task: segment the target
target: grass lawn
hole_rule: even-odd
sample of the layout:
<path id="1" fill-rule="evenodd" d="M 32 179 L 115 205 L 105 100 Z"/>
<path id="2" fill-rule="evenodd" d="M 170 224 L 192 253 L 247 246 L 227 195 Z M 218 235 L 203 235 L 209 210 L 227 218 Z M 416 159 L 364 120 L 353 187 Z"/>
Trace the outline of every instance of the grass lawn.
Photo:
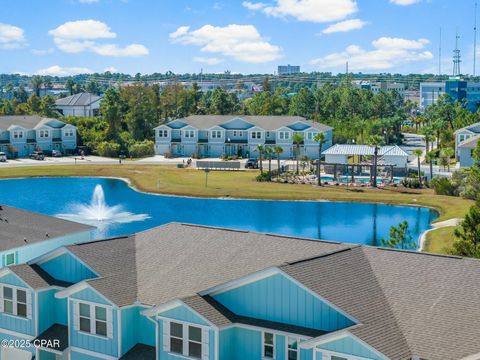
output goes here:
<path id="1" fill-rule="evenodd" d="M 459 198 L 434 195 L 432 190 L 416 190 L 391 188 L 385 189 L 366 189 L 360 188 L 348 189 L 344 186 L 320 188 L 316 186 L 256 182 L 255 178 L 258 172 L 235 171 L 229 172 L 211 171 L 208 175 L 208 186 L 205 182 L 205 172 L 192 169 L 179 169 L 175 166 L 163 165 L 125 164 L 122 165 L 62 165 L 0 168 L 0 178 L 62 176 L 92 176 L 119 177 L 129 179 L 132 185 L 139 190 L 155 193 L 201 197 L 225 197 L 259 199 L 306 200 L 319 200 L 369 202 L 426 206 L 436 209 L 440 214 L 438 221 L 463 217 L 473 202 Z M 432 232 L 431 245 L 444 241 L 437 238 L 436 232 Z"/>
<path id="2" fill-rule="evenodd" d="M 425 250 L 426 252 L 437 253 L 441 254 L 446 252 L 446 249 L 450 248 L 455 240 L 453 232 L 456 227 L 446 227 L 437 229 L 428 232 L 426 238 Z"/>

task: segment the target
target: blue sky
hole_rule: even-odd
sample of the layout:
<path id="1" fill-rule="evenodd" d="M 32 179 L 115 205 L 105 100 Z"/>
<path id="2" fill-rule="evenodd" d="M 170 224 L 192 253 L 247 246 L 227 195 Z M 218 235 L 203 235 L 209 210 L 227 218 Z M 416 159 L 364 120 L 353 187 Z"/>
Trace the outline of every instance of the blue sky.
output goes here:
<path id="1" fill-rule="evenodd" d="M 389 72 L 395 73 L 438 72 L 439 28 L 443 30 L 443 73 L 451 73 L 451 60 L 457 26 L 461 36 L 460 43 L 463 58 L 462 73 L 473 73 L 473 28 L 474 0 L 224 0 L 3 0 L 0 15 L 0 73 L 52 74 L 64 75 L 82 72 L 102 72 L 106 69 L 133 74 L 172 71 L 176 73 L 212 72 L 273 73 L 279 63 L 301 65 L 304 71 L 322 71 L 343 72 L 347 60 L 352 71 L 368 73 Z"/>

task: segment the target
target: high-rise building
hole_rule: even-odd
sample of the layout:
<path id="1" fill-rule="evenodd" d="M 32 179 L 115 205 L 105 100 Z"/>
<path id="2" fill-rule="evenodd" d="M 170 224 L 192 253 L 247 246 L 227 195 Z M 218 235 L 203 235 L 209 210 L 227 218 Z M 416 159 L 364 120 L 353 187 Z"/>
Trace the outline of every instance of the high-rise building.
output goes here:
<path id="1" fill-rule="evenodd" d="M 293 74 L 300 73 L 300 66 L 293 66 L 289 64 L 287 65 L 279 65 L 278 68 L 278 75 L 289 75 Z"/>

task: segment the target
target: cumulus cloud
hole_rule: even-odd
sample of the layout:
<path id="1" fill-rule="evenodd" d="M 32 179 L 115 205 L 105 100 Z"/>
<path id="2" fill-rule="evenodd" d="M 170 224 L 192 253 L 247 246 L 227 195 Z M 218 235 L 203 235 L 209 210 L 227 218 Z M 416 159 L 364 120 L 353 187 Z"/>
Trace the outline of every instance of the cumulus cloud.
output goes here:
<path id="1" fill-rule="evenodd" d="M 355 0 L 275 0 L 273 4 L 269 4 L 261 2 L 244 1 L 243 6 L 250 10 L 257 11 L 261 11 L 270 16 L 279 17 L 292 17 L 300 21 L 322 23 L 343 20 L 348 16 L 357 12 L 358 8 L 357 4 Z"/>
<path id="2" fill-rule="evenodd" d="M 265 39 L 264 39 L 253 25 L 240 25 L 232 24 L 224 27 L 218 27 L 210 25 L 206 25 L 196 30 L 190 30 L 190 27 L 186 26 L 179 27 L 176 31 L 170 34 L 170 38 L 172 42 L 184 45 L 193 45 L 201 47 L 201 52 L 206 53 L 213 53 L 220 54 L 238 61 L 248 63 L 263 63 L 275 60 L 281 58 L 281 47 L 271 44 Z"/>
<path id="3" fill-rule="evenodd" d="M 9 24 L 0 23 L 0 49 L 13 49 L 20 48 L 26 45 L 26 41 L 24 31 L 23 29 Z"/>
<path id="4" fill-rule="evenodd" d="M 391 3 L 402 6 L 406 6 L 414 4 L 419 2 L 422 0 L 390 0 Z"/>
<path id="5" fill-rule="evenodd" d="M 64 23 L 56 28 L 49 31 L 49 34 L 54 37 L 54 42 L 59 49 L 68 53 L 78 53 L 86 51 L 90 51 L 103 56 L 128 57 L 134 57 L 148 55 L 149 51 L 144 45 L 138 44 L 132 44 L 122 47 L 116 44 L 108 43 L 99 43 L 98 40 L 117 38 L 117 34 L 111 30 L 109 26 L 101 21 L 93 20 L 78 20 Z"/>
<path id="6" fill-rule="evenodd" d="M 34 55 L 43 56 L 41 55 L 46 55 L 50 54 L 54 52 L 54 49 L 52 48 L 48 48 L 50 49 L 32 49 L 31 51 Z"/>
<path id="7" fill-rule="evenodd" d="M 350 45 L 344 51 L 330 54 L 324 57 L 313 59 L 310 63 L 324 69 L 336 69 L 344 67 L 346 62 L 348 61 L 350 69 L 355 71 L 376 70 L 386 70 L 409 63 L 419 61 L 429 60 L 433 58 L 433 54 L 429 51 L 424 50 L 425 46 L 430 42 L 426 39 L 411 40 L 399 38 L 382 37 L 372 42 L 373 49 L 366 50 L 357 45 Z"/>
<path id="8" fill-rule="evenodd" d="M 196 62 L 204 64 L 211 66 L 217 65 L 223 62 L 223 59 L 218 58 L 200 57 L 195 57 L 192 59 Z"/>
<path id="9" fill-rule="evenodd" d="M 117 73 L 118 73 L 118 69 L 113 66 L 110 66 L 106 68 L 105 67 L 104 72 Z"/>
<path id="10" fill-rule="evenodd" d="M 37 75 L 48 76 L 68 76 L 80 74 L 89 74 L 93 73 L 93 71 L 87 68 L 81 67 L 62 67 L 58 65 L 54 65 L 47 68 L 41 69 L 39 69 L 36 73 Z"/>
<path id="11" fill-rule="evenodd" d="M 362 28 L 368 23 L 364 21 L 359 19 L 349 19 L 351 20 L 347 20 L 336 23 L 329 26 L 322 31 L 323 34 L 330 34 L 340 32 L 348 32 L 354 30 L 362 29 Z"/>

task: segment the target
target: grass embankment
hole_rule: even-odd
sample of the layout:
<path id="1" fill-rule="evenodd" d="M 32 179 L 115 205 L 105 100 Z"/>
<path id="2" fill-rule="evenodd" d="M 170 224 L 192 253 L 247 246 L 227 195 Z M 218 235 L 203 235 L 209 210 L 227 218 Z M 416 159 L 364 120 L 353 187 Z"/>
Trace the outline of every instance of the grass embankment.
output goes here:
<path id="1" fill-rule="evenodd" d="M 451 227 L 446 227 L 433 230 L 427 233 L 426 237 L 425 250 L 426 252 L 437 253 L 441 254 L 446 253 L 447 249 L 451 248 L 455 239 L 454 235 L 454 231 L 455 227 L 449 226 Z"/>
<path id="2" fill-rule="evenodd" d="M 0 178 L 60 176 L 88 176 L 119 177 L 128 179 L 134 187 L 142 191 L 172 195 L 178 195 L 200 197 L 225 197 L 255 199 L 297 200 L 318 200 L 368 202 L 402 205 L 414 205 L 430 207 L 435 209 L 440 213 L 440 217 L 437 221 L 463 217 L 473 202 L 459 198 L 435 195 L 432 190 L 417 190 L 392 188 L 382 189 L 346 188 L 345 186 L 320 188 L 316 186 L 272 183 L 262 183 L 256 182 L 255 178 L 258 173 L 254 171 L 223 172 L 211 171 L 208 175 L 208 186 L 205 186 L 205 172 L 192 169 L 179 169 L 174 166 L 163 165 L 122 164 L 124 165 L 64 165 L 0 168 Z M 434 231 L 430 235 L 430 246 L 436 248 L 442 242 L 443 232 Z"/>

